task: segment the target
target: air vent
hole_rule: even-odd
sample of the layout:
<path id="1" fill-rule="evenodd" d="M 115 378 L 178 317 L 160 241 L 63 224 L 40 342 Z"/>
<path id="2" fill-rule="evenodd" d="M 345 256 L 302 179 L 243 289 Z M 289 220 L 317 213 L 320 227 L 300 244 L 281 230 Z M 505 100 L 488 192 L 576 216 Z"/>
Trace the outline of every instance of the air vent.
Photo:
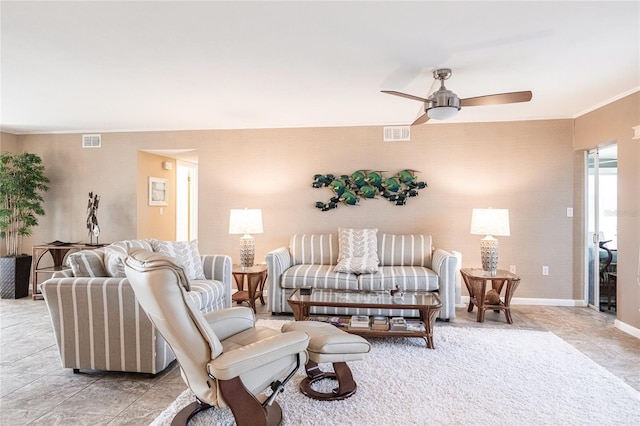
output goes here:
<path id="1" fill-rule="evenodd" d="M 85 148 L 97 148 L 101 147 L 101 135 L 99 134 L 84 134 L 86 135 L 82 135 L 82 147 Z"/>
<path id="2" fill-rule="evenodd" d="M 390 127 L 384 127 L 384 141 L 387 142 L 406 141 L 410 141 L 410 126 L 392 126 Z"/>

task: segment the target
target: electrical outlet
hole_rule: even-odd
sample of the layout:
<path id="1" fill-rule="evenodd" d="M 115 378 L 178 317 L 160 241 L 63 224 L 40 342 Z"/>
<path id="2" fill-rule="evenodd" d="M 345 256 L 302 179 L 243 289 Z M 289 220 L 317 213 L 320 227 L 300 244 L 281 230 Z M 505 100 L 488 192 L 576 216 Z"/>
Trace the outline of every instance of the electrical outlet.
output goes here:
<path id="1" fill-rule="evenodd" d="M 510 265 L 510 269 L 509 267 L 510 272 L 515 274 L 516 272 L 516 265 Z"/>
<path id="2" fill-rule="evenodd" d="M 542 267 L 542 275 L 549 275 L 549 267 L 545 265 L 543 266 Z"/>

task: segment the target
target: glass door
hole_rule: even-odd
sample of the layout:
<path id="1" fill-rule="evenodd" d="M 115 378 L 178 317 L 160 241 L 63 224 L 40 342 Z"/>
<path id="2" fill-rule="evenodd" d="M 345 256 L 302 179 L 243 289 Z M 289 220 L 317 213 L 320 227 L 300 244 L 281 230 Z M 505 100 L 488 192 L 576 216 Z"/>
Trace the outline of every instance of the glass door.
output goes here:
<path id="1" fill-rule="evenodd" d="M 586 287 L 587 301 L 590 307 L 601 310 L 601 290 L 606 282 L 608 274 L 617 263 L 617 146 L 613 145 L 608 147 L 589 151 L 587 155 L 587 173 L 586 198 L 587 226 L 586 232 L 587 280 Z M 611 300 L 613 296 L 608 296 L 607 301 Z M 607 306 L 609 312 L 611 307 Z"/>
<path id="2" fill-rule="evenodd" d="M 589 306 L 595 309 L 599 310 L 599 254 L 598 246 L 599 242 L 599 217 L 598 213 L 599 197 L 598 177 L 599 171 L 599 154 L 597 149 L 587 152 L 586 195 L 587 195 L 586 204 L 586 220 L 587 226 L 585 240 L 586 243 L 587 271 L 586 275 L 587 279 L 586 287 L 587 301 Z"/>

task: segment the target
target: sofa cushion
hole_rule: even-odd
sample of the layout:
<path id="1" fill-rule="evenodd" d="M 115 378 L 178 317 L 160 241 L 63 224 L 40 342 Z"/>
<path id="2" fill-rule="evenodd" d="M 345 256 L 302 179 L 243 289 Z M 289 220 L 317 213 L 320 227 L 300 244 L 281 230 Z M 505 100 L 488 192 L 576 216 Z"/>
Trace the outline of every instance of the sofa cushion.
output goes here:
<path id="1" fill-rule="evenodd" d="M 153 251 L 152 242 L 154 240 L 124 240 L 122 241 L 115 242 L 105 247 L 104 263 L 108 276 L 115 277 L 126 277 L 124 266 L 124 260 L 127 257 L 129 248 L 140 248 Z"/>
<path id="2" fill-rule="evenodd" d="M 378 236 L 378 254 L 381 266 L 414 266 L 431 267 L 432 240 L 430 235 L 405 235 L 383 234 Z"/>
<path id="3" fill-rule="evenodd" d="M 335 272 L 332 265 L 320 265 L 304 264 L 302 265 L 295 265 L 288 269 L 283 273 L 280 285 L 285 288 L 297 288 L 309 286 L 315 288 L 350 289 L 358 289 L 357 275 L 347 273 Z"/>
<path id="4" fill-rule="evenodd" d="M 359 289 L 375 291 L 380 290 L 389 290 L 393 289 L 397 286 L 402 290 L 409 290 L 434 291 L 439 289 L 438 275 L 433 271 L 425 267 L 413 266 L 381 266 L 376 274 L 363 274 L 358 276 Z"/>
<path id="5" fill-rule="evenodd" d="M 378 259 L 371 257 L 351 257 L 340 260 L 334 268 L 334 272 L 352 273 L 356 274 L 371 273 L 376 273 L 378 270 Z"/>
<path id="6" fill-rule="evenodd" d="M 67 264 L 70 266 L 75 277 L 106 277 L 107 273 L 104 262 L 104 249 L 97 249 L 95 250 L 82 250 L 68 255 L 67 260 Z"/>
<path id="7" fill-rule="evenodd" d="M 334 265 L 337 263 L 338 249 L 338 239 L 336 234 L 327 234 L 319 235 L 304 234 L 300 235 L 292 235 L 290 242 L 290 249 L 293 265 L 305 264 L 328 265 Z"/>
<path id="8" fill-rule="evenodd" d="M 186 241 L 170 241 L 152 240 L 153 251 L 175 258 L 176 263 L 180 265 L 184 268 L 187 275 L 190 280 L 204 280 L 205 278 L 200 255 L 198 248 L 198 240 Z"/>

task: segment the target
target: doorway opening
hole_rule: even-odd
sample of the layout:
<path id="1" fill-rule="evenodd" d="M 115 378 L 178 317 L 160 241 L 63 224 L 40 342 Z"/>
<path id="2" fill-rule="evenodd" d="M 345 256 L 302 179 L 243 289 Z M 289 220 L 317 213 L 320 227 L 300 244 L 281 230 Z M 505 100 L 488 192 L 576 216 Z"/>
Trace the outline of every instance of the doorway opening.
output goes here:
<path id="1" fill-rule="evenodd" d="M 198 191 L 198 164 L 181 160 L 177 160 L 176 175 L 176 196 L 177 200 L 176 213 L 176 241 L 188 241 L 196 239 L 198 234 L 198 223 L 197 219 L 198 203 L 197 197 Z"/>
<path id="2" fill-rule="evenodd" d="M 587 269 L 586 273 L 587 281 L 585 285 L 588 305 L 594 309 L 613 314 L 616 314 L 617 286 L 617 183 L 618 178 L 617 157 L 617 145 L 612 145 L 592 150 L 587 152 L 586 195 L 586 243 Z"/>

